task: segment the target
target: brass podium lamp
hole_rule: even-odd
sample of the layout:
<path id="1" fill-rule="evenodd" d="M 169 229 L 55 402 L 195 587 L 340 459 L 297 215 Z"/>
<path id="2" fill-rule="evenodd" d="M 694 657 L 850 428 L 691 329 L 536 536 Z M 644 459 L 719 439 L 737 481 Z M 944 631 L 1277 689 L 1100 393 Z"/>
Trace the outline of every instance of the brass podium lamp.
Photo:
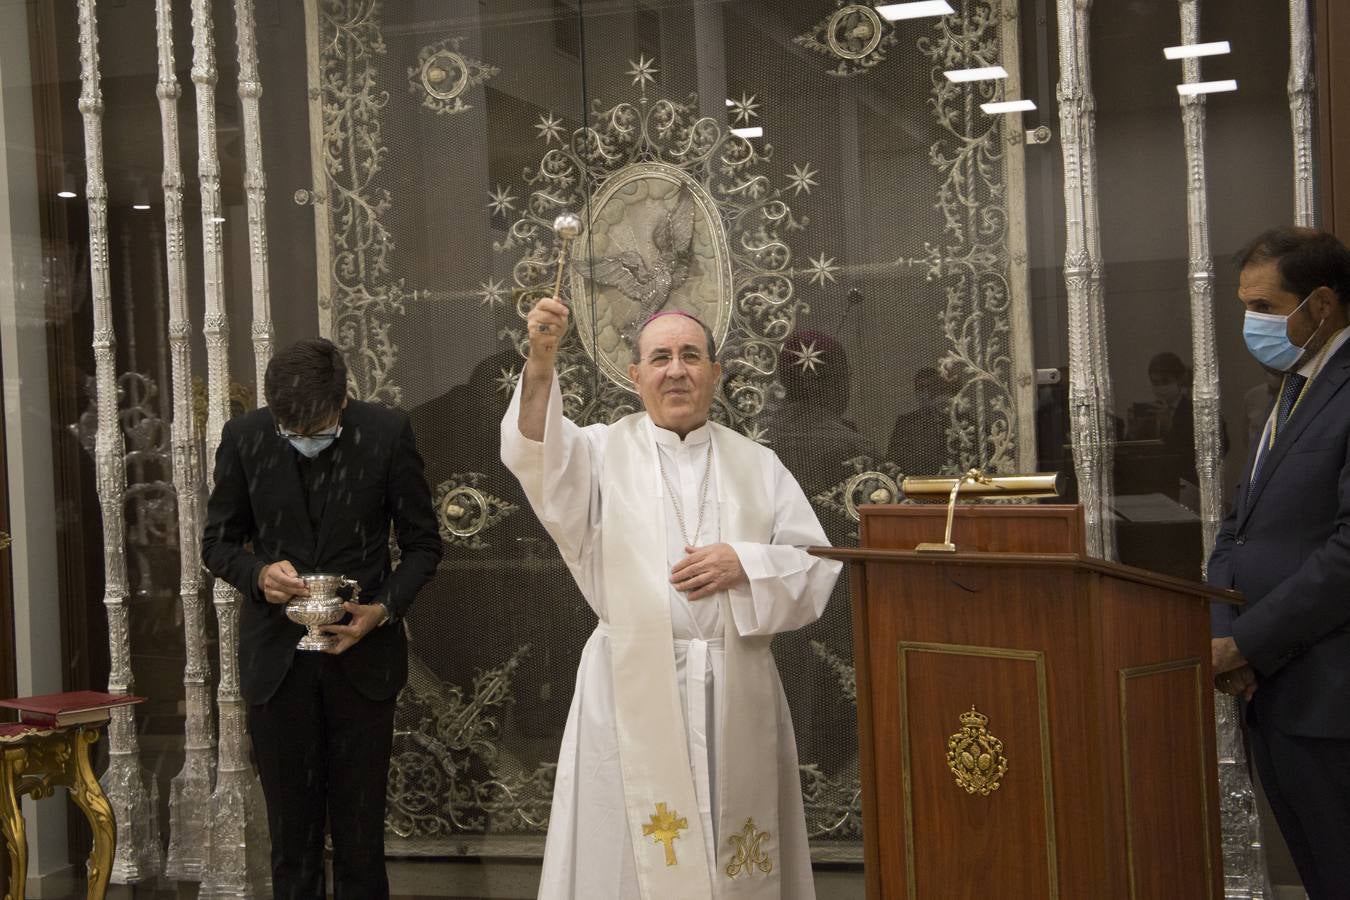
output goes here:
<path id="1" fill-rule="evenodd" d="M 1058 473 L 1039 473 L 1023 475 L 999 476 L 988 475 L 978 468 L 973 468 L 960 477 L 906 477 L 902 483 L 902 490 L 906 498 L 918 498 L 948 496 L 948 504 L 945 535 L 943 543 L 922 542 L 914 548 L 919 552 L 953 553 L 958 550 L 952 540 L 954 514 L 959 496 L 999 499 L 1034 499 L 1060 496 L 1062 492 L 1062 476 Z"/>

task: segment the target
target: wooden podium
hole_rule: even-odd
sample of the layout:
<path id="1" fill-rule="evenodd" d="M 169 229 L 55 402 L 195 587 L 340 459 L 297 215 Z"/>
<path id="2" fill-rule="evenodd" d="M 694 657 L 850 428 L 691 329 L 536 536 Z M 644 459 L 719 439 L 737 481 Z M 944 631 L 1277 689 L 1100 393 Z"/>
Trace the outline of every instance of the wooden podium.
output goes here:
<path id="1" fill-rule="evenodd" d="M 916 544 L 942 539 L 946 505 L 863 506 L 859 549 L 822 549 L 819 554 L 850 562 L 862 777 L 867 891 L 869 898 L 1123 900 L 1219 900 L 1223 897 L 1207 604 L 1216 599 L 1234 602 L 1234 594 L 1085 557 L 1081 509 L 1074 506 L 979 504 L 958 507 L 953 535 L 957 553 L 915 553 Z"/>

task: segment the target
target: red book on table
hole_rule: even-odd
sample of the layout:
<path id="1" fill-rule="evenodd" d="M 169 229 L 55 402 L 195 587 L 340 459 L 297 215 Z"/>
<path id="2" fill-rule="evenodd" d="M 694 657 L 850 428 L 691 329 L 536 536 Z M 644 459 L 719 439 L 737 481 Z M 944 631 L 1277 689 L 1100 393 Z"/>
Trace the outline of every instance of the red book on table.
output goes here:
<path id="1" fill-rule="evenodd" d="M 19 711 L 20 722 L 36 726 L 57 727 L 80 724 L 105 722 L 109 717 L 111 709 L 142 702 L 145 698 L 139 696 L 91 691 L 70 692 L 4 700 L 0 700 L 0 708 L 10 708 Z"/>

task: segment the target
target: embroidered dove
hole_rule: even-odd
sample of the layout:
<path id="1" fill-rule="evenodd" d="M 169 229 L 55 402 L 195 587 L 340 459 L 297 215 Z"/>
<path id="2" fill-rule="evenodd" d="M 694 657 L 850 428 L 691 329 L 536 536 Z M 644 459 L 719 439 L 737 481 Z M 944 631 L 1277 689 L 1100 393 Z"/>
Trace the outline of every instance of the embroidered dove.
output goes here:
<path id="1" fill-rule="evenodd" d="M 624 324 L 621 332 L 632 342 L 643 322 L 666 305 L 671 293 L 686 280 L 691 256 L 695 212 L 693 196 L 687 189 L 682 189 L 672 210 L 659 201 L 647 200 L 629 207 L 624 221 L 610 229 L 610 244 L 617 251 L 595 261 L 591 270 L 592 278 L 601 285 L 617 288 L 638 304 Z"/>

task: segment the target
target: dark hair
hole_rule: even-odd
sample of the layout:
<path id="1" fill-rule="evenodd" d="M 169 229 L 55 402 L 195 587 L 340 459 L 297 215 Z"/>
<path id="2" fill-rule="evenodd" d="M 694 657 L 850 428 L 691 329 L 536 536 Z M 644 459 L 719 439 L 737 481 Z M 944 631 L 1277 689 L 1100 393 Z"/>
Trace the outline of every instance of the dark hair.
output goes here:
<path id="1" fill-rule="evenodd" d="M 1148 373 L 1150 377 L 1166 377 L 1182 385 L 1187 385 L 1190 381 L 1190 372 L 1178 355 L 1169 351 L 1156 354 L 1150 361 L 1148 365 Z"/>
<path id="2" fill-rule="evenodd" d="M 264 391 L 267 404 L 278 424 L 283 427 L 303 430 L 323 424 L 339 411 L 347 394 L 347 366 L 335 344 L 321 337 L 301 340 L 275 353 L 267 366 L 264 381 Z"/>
<path id="3" fill-rule="evenodd" d="M 688 312 L 672 310 L 653 314 L 642 324 L 634 338 L 631 349 L 631 359 L 634 364 L 641 363 L 640 346 L 640 336 L 647 326 L 657 319 L 672 315 L 677 315 L 692 320 L 701 327 L 705 335 L 709 360 L 713 362 L 717 362 L 717 354 L 714 335 L 708 325 L 698 317 Z"/>
<path id="4" fill-rule="evenodd" d="M 1235 261 L 1239 269 L 1272 260 L 1276 262 L 1283 289 L 1303 299 L 1318 287 L 1325 286 L 1333 290 L 1342 304 L 1350 303 L 1350 250 L 1334 235 L 1309 227 L 1281 226 L 1262 233 L 1237 253 Z"/>

